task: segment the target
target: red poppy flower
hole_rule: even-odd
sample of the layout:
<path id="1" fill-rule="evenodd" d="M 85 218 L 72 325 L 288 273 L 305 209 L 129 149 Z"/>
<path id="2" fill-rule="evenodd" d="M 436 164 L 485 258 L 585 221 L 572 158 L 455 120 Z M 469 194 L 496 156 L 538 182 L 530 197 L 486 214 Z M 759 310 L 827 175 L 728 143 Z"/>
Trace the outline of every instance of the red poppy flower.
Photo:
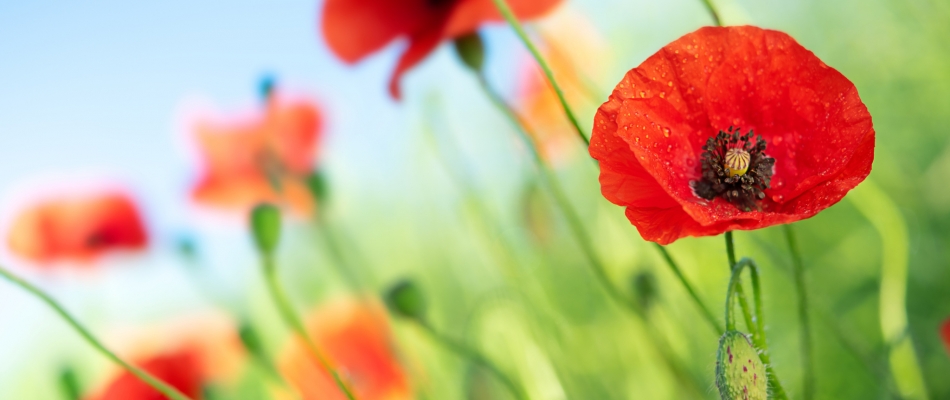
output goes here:
<path id="1" fill-rule="evenodd" d="M 195 351 L 183 350 L 154 357 L 139 364 L 141 368 L 193 399 L 201 399 L 203 378 L 198 355 Z M 165 396 L 126 370 L 116 377 L 94 400 L 166 400 Z"/>
<path id="2" fill-rule="evenodd" d="M 283 101 L 272 94 L 262 115 L 230 123 L 219 124 L 204 122 L 197 125 L 196 134 L 205 170 L 192 192 L 193 199 L 200 203 L 243 211 L 263 202 L 284 204 L 301 213 L 309 213 L 314 207 L 312 197 L 303 179 L 312 171 L 318 144 L 321 124 L 320 114 L 313 103 L 306 101 Z"/>
<path id="3" fill-rule="evenodd" d="M 749 230 L 806 219 L 837 202 L 864 179 L 871 170 L 875 136 L 870 116 L 854 85 L 837 71 L 827 65 L 785 33 L 747 26 L 743 27 L 705 27 L 676 40 L 627 73 L 606 102 L 597 110 L 589 152 L 601 166 L 600 181 L 603 195 L 612 202 L 626 207 L 626 215 L 645 239 L 666 245 L 682 237 L 715 235 L 731 230 Z"/>
<path id="4" fill-rule="evenodd" d="M 379 306 L 371 306 L 359 301 L 348 299 L 329 304 L 317 312 L 309 325 L 309 332 L 327 357 L 348 380 L 358 398 L 368 400 L 407 400 L 413 398 L 407 379 L 390 346 L 390 335 L 384 312 Z M 282 364 L 282 370 L 289 380 L 300 392 L 305 400 L 317 399 L 326 400 L 344 400 L 345 396 L 337 387 L 331 377 L 310 355 L 300 343 L 294 341 L 288 350 Z"/>
<path id="5" fill-rule="evenodd" d="M 109 251 L 143 249 L 147 243 L 147 235 L 138 208 L 127 195 L 116 193 L 99 194 L 53 199 L 39 203 L 16 216 L 8 236 L 8 243 L 13 254 L 40 263 L 67 260 L 72 261 L 87 262 Z"/>
<path id="6" fill-rule="evenodd" d="M 942 324 L 940 332 L 943 342 L 946 347 L 947 351 L 950 352 L 950 318 Z"/>
<path id="7" fill-rule="evenodd" d="M 322 26 L 324 36 L 331 50 L 347 63 L 354 63 L 381 49 L 394 40 L 405 37 L 409 43 L 398 63 L 390 81 L 390 93 L 395 98 L 400 98 L 399 79 L 405 72 L 420 62 L 444 40 L 460 37 L 475 32 L 482 23 L 503 20 L 491 0 L 327 0 L 324 7 Z M 562 0 L 507 0 L 518 19 L 530 19 L 538 17 L 553 9 Z"/>
<path id="8" fill-rule="evenodd" d="M 211 384 L 233 385 L 239 379 L 246 359 L 240 340 L 234 329 L 234 322 L 223 314 L 203 312 L 156 324 L 139 325 L 110 333 L 110 342 L 126 359 L 135 360 L 135 364 L 194 400 L 203 399 L 202 390 Z M 117 370 L 113 376 L 89 396 L 89 400 L 165 400 L 165 396 L 125 370 Z"/>

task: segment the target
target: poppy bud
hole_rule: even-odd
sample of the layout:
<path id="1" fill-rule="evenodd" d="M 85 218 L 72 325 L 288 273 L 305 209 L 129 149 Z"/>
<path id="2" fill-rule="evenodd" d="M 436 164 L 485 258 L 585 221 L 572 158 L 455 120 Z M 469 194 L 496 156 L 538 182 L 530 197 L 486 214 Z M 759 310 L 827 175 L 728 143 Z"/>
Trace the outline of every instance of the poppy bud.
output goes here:
<path id="1" fill-rule="evenodd" d="M 654 303 L 658 295 L 656 280 L 653 274 L 647 271 L 642 271 L 634 276 L 632 282 L 632 287 L 637 302 L 642 310 L 649 310 L 650 306 Z"/>
<path id="2" fill-rule="evenodd" d="M 79 380 L 74 369 L 67 366 L 60 371 L 59 382 L 62 392 L 67 399 L 82 399 L 82 390 L 80 386 Z"/>
<path id="3" fill-rule="evenodd" d="M 749 338 L 741 332 L 729 330 L 721 338 L 717 353 L 716 374 L 716 383 L 722 400 L 767 400 L 768 396 L 767 387 L 767 377 L 765 368 Z"/>
<path id="4" fill-rule="evenodd" d="M 484 61 L 484 44 L 479 34 L 475 31 L 474 33 L 456 38 L 454 41 L 454 46 L 457 53 L 466 66 L 477 72 L 481 72 Z"/>
<path id="5" fill-rule="evenodd" d="M 317 170 L 313 172 L 306 177 L 306 185 L 311 194 L 318 204 L 324 204 L 328 198 L 329 190 L 326 178 L 322 171 Z"/>
<path id="6" fill-rule="evenodd" d="M 265 255 L 272 255 L 279 241 L 281 225 L 281 217 L 278 208 L 270 204 L 263 203 L 257 206 L 252 210 L 250 219 L 251 229 L 255 243 L 259 251 Z"/>
<path id="7" fill-rule="evenodd" d="M 403 280 L 391 287 L 385 295 L 385 301 L 387 306 L 392 313 L 407 318 L 414 319 L 420 321 L 424 320 L 425 306 L 425 299 L 420 289 L 410 280 Z"/>

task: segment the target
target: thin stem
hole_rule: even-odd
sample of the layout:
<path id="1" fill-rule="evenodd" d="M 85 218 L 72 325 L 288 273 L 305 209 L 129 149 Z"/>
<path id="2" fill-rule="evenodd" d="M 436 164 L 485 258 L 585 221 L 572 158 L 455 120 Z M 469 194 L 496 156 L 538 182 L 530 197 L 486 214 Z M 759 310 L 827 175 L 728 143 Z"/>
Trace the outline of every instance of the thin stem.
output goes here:
<path id="1" fill-rule="evenodd" d="M 710 14 L 713 19 L 715 26 L 722 26 L 722 22 L 720 17 L 714 5 L 711 0 L 703 0 L 704 5 Z"/>
<path id="2" fill-rule="evenodd" d="M 105 356 L 122 367 L 148 385 L 172 400 L 191 400 L 188 396 L 145 371 L 125 361 L 108 349 L 85 327 L 54 299 L 39 288 L 17 276 L 7 269 L 0 267 L 0 275 L 16 285 L 36 296 L 56 311 L 57 314 L 71 326 L 93 347 Z"/>
<path id="3" fill-rule="evenodd" d="M 687 291 L 696 305 L 701 311 L 704 317 L 718 334 L 723 334 L 723 328 L 716 319 L 711 311 L 702 301 L 692 286 L 688 281 L 678 266 L 664 246 L 654 243 L 670 268 L 674 273 Z"/>
<path id="4" fill-rule="evenodd" d="M 815 378 L 813 364 L 813 353 L 811 335 L 811 329 L 808 308 L 808 300 L 804 275 L 804 268 L 793 229 L 789 224 L 783 226 L 786 239 L 789 249 L 791 255 L 798 302 L 798 309 L 801 333 L 801 343 L 803 378 L 803 399 L 808 400 L 814 398 Z"/>
<path id="5" fill-rule="evenodd" d="M 439 333 L 429 324 L 423 321 L 418 321 L 416 321 L 432 339 L 464 358 L 468 358 L 487 369 L 500 380 L 513 395 L 520 400 L 527 400 L 527 397 L 517 384 L 497 366 L 491 361 L 475 350 L 465 344 L 448 337 Z"/>
<path id="6" fill-rule="evenodd" d="M 269 291 L 282 317 L 291 328 L 304 342 L 306 346 L 311 353 L 318 361 L 321 366 L 330 373 L 339 389 L 346 395 L 349 400 L 354 400 L 356 399 L 352 391 L 342 379 L 337 371 L 330 363 L 309 336 L 302 322 L 298 317 L 277 278 L 276 267 L 272 257 L 264 255 L 263 260 L 263 266 L 265 278 Z"/>
<path id="7" fill-rule="evenodd" d="M 535 143 L 522 120 L 495 91 L 493 91 L 483 75 L 478 73 L 479 82 L 489 98 L 493 103 L 511 122 L 519 136 L 530 152 L 532 160 L 537 168 L 542 180 L 548 188 L 559 210 L 565 218 L 570 231 L 585 257 L 593 268 L 594 274 L 611 297 L 625 305 L 628 300 L 623 295 L 619 293 L 610 280 L 603 263 L 591 245 L 591 241 L 579 217 L 544 159 L 540 154 Z"/>
<path id="8" fill-rule="evenodd" d="M 727 300 L 727 329 L 735 329 L 735 324 L 729 310 L 733 304 L 731 298 L 734 292 L 738 299 L 747 325 L 750 331 L 756 330 L 752 336 L 753 342 L 759 351 L 760 358 L 766 368 L 769 384 L 774 398 L 778 400 L 787 399 L 787 395 L 772 367 L 764 326 L 764 312 L 761 298 L 760 281 L 757 266 L 753 260 L 744 258 L 737 263 L 735 259 L 735 252 L 732 231 L 725 234 L 730 267 L 731 278 Z M 741 270 L 746 265 L 751 267 L 752 282 L 757 324 L 753 324 L 751 315 L 748 309 L 748 304 L 743 302 L 744 296 L 741 290 L 741 282 L 739 278 Z"/>
<path id="9" fill-rule="evenodd" d="M 745 322 L 747 327 L 754 337 L 759 336 L 758 327 L 753 321 L 749 305 L 747 301 L 741 281 L 737 282 L 736 291 Z M 730 271 L 736 266 L 736 260 L 733 237 L 733 233 L 730 231 L 725 233 L 726 246 L 727 250 Z"/>
<path id="10" fill-rule="evenodd" d="M 513 28 L 520 39 L 535 59 L 543 71 L 548 81 L 552 86 L 561 104 L 566 115 L 575 129 L 578 136 L 583 140 L 586 145 L 590 144 L 589 140 L 580 125 L 574 113 L 570 107 L 559 84 L 556 81 L 552 71 L 548 64 L 538 50 L 531 41 L 515 15 L 505 0 L 492 0 L 505 19 Z"/>
<path id="11" fill-rule="evenodd" d="M 568 222 L 569 229 L 588 262 L 592 266 L 594 275 L 610 297 L 632 313 L 640 318 L 645 325 L 649 325 L 643 312 L 630 298 L 624 295 L 611 281 L 604 265 L 594 249 L 581 221 L 555 178 L 546 162 L 541 156 L 525 125 L 521 119 L 496 92 L 492 90 L 482 74 L 478 74 L 479 82 L 489 98 L 498 109 L 509 119 L 528 149 L 543 181 L 547 186 L 559 210 Z M 675 374 L 686 375 L 681 367 L 668 352 L 663 351 L 667 346 L 660 350 L 667 363 Z"/>

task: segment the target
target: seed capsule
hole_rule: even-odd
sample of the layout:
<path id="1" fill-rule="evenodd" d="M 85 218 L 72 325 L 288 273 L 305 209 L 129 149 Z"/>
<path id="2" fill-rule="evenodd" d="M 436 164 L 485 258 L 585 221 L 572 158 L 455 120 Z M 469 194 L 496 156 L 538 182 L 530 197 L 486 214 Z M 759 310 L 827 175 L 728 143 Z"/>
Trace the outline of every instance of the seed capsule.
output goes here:
<path id="1" fill-rule="evenodd" d="M 740 148 L 732 148 L 727 151 L 724 158 L 725 163 L 725 167 L 730 176 L 742 176 L 748 171 L 750 160 L 750 153 Z"/>
<path id="2" fill-rule="evenodd" d="M 749 338 L 743 333 L 732 330 L 726 332 L 721 338 L 717 353 L 716 376 L 716 383 L 722 400 L 767 400 L 768 396 L 766 370 Z"/>

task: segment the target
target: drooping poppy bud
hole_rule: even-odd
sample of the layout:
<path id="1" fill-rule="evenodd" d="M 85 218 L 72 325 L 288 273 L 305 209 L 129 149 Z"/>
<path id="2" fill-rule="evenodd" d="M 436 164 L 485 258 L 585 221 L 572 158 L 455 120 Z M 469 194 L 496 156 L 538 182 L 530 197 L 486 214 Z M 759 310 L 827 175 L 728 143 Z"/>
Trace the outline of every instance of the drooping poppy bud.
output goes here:
<path id="1" fill-rule="evenodd" d="M 454 47 L 456 52 L 465 65 L 476 72 L 481 72 L 484 62 L 484 44 L 479 34 L 475 32 L 470 34 L 456 38 L 454 41 Z"/>
<path id="2" fill-rule="evenodd" d="M 265 203 L 257 206 L 252 210 L 250 218 L 251 231 L 258 250 L 263 254 L 268 256 L 273 255 L 279 241 L 281 226 L 281 219 L 280 210 L 276 207 L 270 204 Z"/>
<path id="3" fill-rule="evenodd" d="M 395 314 L 403 317 L 422 321 L 424 317 L 426 305 L 424 296 L 421 290 L 410 280 L 403 280 L 391 287 L 385 294 L 385 301 L 388 308 Z"/>
<path id="4" fill-rule="evenodd" d="M 716 384 L 722 400 L 768 400 L 768 395 L 766 369 L 751 341 L 746 335 L 737 331 L 729 330 L 721 338 L 717 353 L 716 374 Z"/>

